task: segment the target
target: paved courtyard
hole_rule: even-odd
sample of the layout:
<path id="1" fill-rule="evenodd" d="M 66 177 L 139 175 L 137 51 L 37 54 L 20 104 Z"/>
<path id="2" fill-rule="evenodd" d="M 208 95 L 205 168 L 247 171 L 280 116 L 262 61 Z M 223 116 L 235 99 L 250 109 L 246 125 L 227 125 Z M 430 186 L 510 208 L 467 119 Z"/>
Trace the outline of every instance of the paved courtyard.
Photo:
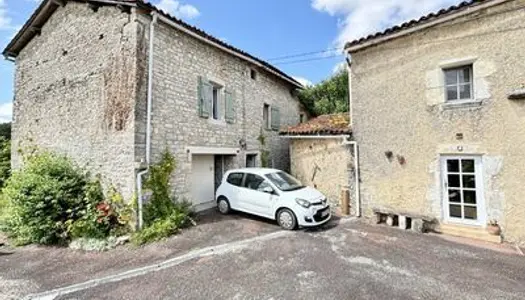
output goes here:
<path id="1" fill-rule="evenodd" d="M 335 221 L 324 229 L 282 232 L 272 223 L 242 216 L 233 216 L 203 225 L 212 233 L 215 227 L 215 240 L 224 242 L 218 247 L 209 247 L 212 243 L 167 254 L 163 258 L 154 256 L 148 249 L 126 250 L 122 259 L 121 249 L 101 254 L 99 258 L 114 256 L 109 270 L 96 272 L 73 269 L 68 273 L 74 279 L 54 280 L 40 280 L 28 273 L 11 270 L 1 275 L 0 290 L 15 286 L 24 287 L 25 291 L 16 296 L 34 294 L 36 299 L 525 299 L 525 258 L 510 250 L 501 252 L 453 242 L 432 235 L 422 235 L 382 226 L 372 226 L 353 220 Z M 60 265 L 61 257 L 56 257 L 57 272 L 50 265 L 46 270 L 47 278 L 59 277 L 64 267 Z M 162 249 L 168 245 L 177 248 L 175 240 L 169 240 L 155 247 Z M 194 234 L 191 230 L 176 238 L 184 241 L 184 236 Z M 243 234 L 235 233 L 245 230 L 244 226 L 252 227 Z M 33 269 L 37 274 L 42 271 L 37 267 Z M 230 230 L 226 235 L 223 224 Z M 225 240 L 222 236 L 235 236 Z M 204 236 L 210 240 L 214 236 Z M 78 272 L 84 275 L 75 277 Z"/>

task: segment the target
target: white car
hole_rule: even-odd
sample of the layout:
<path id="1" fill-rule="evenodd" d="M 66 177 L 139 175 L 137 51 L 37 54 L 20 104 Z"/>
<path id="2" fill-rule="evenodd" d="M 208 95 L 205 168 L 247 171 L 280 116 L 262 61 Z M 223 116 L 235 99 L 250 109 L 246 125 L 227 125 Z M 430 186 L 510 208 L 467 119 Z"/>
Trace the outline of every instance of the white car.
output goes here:
<path id="1" fill-rule="evenodd" d="M 297 179 L 282 171 L 274 169 L 254 168 L 247 168 L 227 171 L 216 193 L 216 198 L 218 209 L 222 214 L 226 214 L 233 210 L 240 211 L 260 216 L 277 221 L 280 226 L 287 230 L 292 230 L 299 226 L 303 227 L 318 226 L 328 222 L 331 217 L 330 207 L 325 196 L 314 188 L 303 186 Z"/>

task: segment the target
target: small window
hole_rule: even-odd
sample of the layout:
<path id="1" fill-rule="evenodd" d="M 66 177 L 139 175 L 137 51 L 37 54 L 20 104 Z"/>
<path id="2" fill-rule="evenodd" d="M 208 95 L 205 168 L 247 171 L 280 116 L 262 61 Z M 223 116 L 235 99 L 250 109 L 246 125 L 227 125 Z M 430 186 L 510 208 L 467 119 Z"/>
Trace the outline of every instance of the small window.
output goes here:
<path id="1" fill-rule="evenodd" d="M 270 116 L 271 112 L 270 111 L 270 105 L 266 104 L 264 104 L 263 111 L 263 119 L 264 125 L 266 129 L 271 129 L 271 125 Z"/>
<path id="2" fill-rule="evenodd" d="M 246 188 L 259 191 L 263 191 L 264 188 L 269 186 L 268 182 L 266 182 L 264 178 L 254 174 L 248 174 L 247 173 L 246 178 L 244 185 Z"/>
<path id="3" fill-rule="evenodd" d="M 250 69 L 250 76 L 252 80 L 256 80 L 257 78 L 257 74 L 256 70 L 252 69 Z"/>
<path id="4" fill-rule="evenodd" d="M 304 123 L 304 116 L 305 118 L 304 114 L 301 113 L 299 117 L 300 117 L 300 123 Z"/>
<path id="5" fill-rule="evenodd" d="M 228 183 L 233 185 L 235 186 L 239 186 L 239 188 L 242 184 L 242 182 L 244 174 L 242 173 L 232 173 L 228 176 L 227 181 Z"/>
<path id="6" fill-rule="evenodd" d="M 446 69 L 444 71 L 446 91 L 446 101 L 473 100 L 473 69 L 472 65 L 469 65 L 456 68 Z"/>
<path id="7" fill-rule="evenodd" d="M 212 115 L 213 119 L 218 120 L 220 119 L 220 110 L 219 106 L 220 96 L 220 92 L 221 88 L 217 86 L 213 86 L 212 99 Z"/>
<path id="8" fill-rule="evenodd" d="M 249 168 L 255 168 L 257 165 L 257 154 L 247 154 L 246 157 L 246 167 Z"/>

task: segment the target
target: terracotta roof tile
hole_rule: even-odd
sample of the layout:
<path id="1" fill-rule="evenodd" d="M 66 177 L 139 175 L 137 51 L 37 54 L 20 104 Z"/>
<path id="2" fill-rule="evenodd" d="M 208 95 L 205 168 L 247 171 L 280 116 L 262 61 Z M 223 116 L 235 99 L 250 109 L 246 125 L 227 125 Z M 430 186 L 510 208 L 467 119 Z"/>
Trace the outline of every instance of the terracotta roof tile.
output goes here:
<path id="1" fill-rule="evenodd" d="M 299 135 L 342 135 L 351 134 L 350 122 L 350 118 L 348 113 L 340 113 L 338 114 L 322 115 L 306 122 L 300 124 L 296 126 L 290 126 L 281 130 L 280 135 L 290 136 Z"/>

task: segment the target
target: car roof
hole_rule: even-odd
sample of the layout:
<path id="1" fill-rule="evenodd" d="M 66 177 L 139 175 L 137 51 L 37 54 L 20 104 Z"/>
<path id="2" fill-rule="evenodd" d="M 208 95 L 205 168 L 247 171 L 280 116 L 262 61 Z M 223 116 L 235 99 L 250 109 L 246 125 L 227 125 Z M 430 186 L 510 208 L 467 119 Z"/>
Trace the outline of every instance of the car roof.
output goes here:
<path id="1" fill-rule="evenodd" d="M 271 173 L 280 172 L 284 172 L 281 170 L 269 168 L 242 168 L 238 169 L 229 170 L 228 173 L 228 174 L 233 173 L 240 173 L 238 172 L 245 173 L 249 173 L 258 175 L 262 176 Z"/>

